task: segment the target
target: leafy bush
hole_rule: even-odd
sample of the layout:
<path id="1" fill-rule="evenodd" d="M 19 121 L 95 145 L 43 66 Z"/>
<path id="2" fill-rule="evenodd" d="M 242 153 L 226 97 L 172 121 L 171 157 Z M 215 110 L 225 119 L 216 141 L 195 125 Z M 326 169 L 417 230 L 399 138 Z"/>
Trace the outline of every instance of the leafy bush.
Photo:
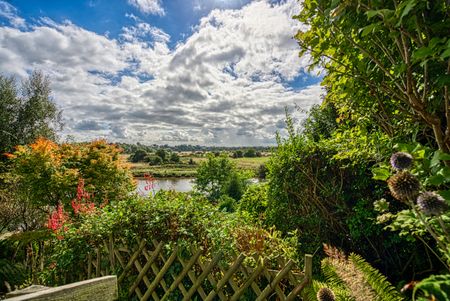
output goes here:
<path id="1" fill-rule="evenodd" d="M 9 174 L 18 186 L 18 191 L 33 204 L 41 206 L 55 206 L 60 202 L 67 207 L 75 197 L 79 178 L 84 179 L 88 191 L 95 194 L 94 201 L 99 204 L 106 200 L 113 201 L 122 199 L 134 190 L 134 182 L 128 166 L 124 163 L 120 156 L 120 149 L 102 140 L 95 141 L 88 143 L 66 144 L 59 145 L 48 140 L 42 138 L 27 146 L 18 146 L 16 151 L 9 155 L 11 168 Z"/>
<path id="2" fill-rule="evenodd" d="M 221 251 L 228 255 L 238 252 L 263 255 L 273 259 L 274 264 L 279 256 L 295 257 L 294 241 L 284 240 L 277 231 L 267 231 L 254 226 L 248 218 L 237 213 L 227 213 L 214 206 L 204 197 L 200 195 L 161 191 L 154 196 L 148 198 L 130 197 L 125 201 L 112 204 L 100 209 L 94 214 L 87 214 L 79 221 L 67 224 L 56 233 L 57 238 L 53 238 L 53 250 L 48 250 L 50 266 L 57 266 L 58 270 L 48 268 L 43 275 L 45 281 L 51 282 L 55 273 L 59 270 L 77 270 L 82 262 L 86 260 L 86 254 L 97 246 L 102 245 L 105 239 L 112 235 L 114 239 L 131 245 L 136 243 L 136 237 L 144 237 L 149 240 L 154 239 L 164 242 L 168 245 L 176 243 L 180 247 L 202 247 L 208 252 L 214 252 Z M 249 237 L 258 237 L 258 243 L 252 243 Z"/>
<path id="3" fill-rule="evenodd" d="M 262 184 L 258 184 L 250 185 L 244 194 L 239 203 L 238 210 L 242 212 L 244 211 L 248 213 L 255 221 L 260 221 L 264 222 L 265 218 L 265 212 L 267 207 L 268 201 L 267 193 L 268 189 L 268 185 L 264 183 Z"/>
<path id="4" fill-rule="evenodd" d="M 346 253 L 354 252 L 360 254 L 392 279 L 399 280 L 416 270 L 425 270 L 429 268 L 426 258 L 422 257 L 425 247 L 385 231 L 382 226 L 375 223 L 377 214 L 372 205 L 373 201 L 382 198 L 391 198 L 386 192 L 386 185 L 373 179 L 371 169 L 377 161 L 380 154 L 388 153 L 389 144 L 379 140 L 380 144 L 375 148 L 370 146 L 377 140 L 367 133 L 366 138 L 355 136 L 341 136 L 339 131 L 328 140 L 313 141 L 304 135 L 296 133 L 288 117 L 288 137 L 284 139 L 278 138 L 278 147 L 268 163 L 268 201 L 265 213 L 265 225 L 274 226 L 285 234 L 297 229 L 301 244 L 299 248 L 303 252 L 314 253 L 325 242 L 343 248 Z M 353 140 L 352 144 L 346 142 Z"/>
<path id="5" fill-rule="evenodd" d="M 199 164 L 195 181 L 195 186 L 197 190 L 203 193 L 212 201 L 216 201 L 223 195 L 227 195 L 237 200 L 239 200 L 245 189 L 246 185 L 246 181 L 249 177 L 249 176 L 237 170 L 235 164 L 228 159 L 225 155 L 218 156 L 208 155 L 208 160 Z"/>

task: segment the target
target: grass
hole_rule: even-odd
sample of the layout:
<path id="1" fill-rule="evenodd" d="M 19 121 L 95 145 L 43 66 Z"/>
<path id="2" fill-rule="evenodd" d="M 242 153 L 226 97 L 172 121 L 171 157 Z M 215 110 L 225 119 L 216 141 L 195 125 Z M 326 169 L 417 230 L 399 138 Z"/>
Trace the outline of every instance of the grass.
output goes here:
<path id="1" fill-rule="evenodd" d="M 181 162 L 178 164 L 168 164 L 151 166 L 147 163 L 143 162 L 135 163 L 130 163 L 132 172 L 135 177 L 142 177 L 146 174 L 150 174 L 156 177 L 195 177 L 196 173 L 196 169 L 200 163 L 208 159 L 204 157 L 196 157 L 189 156 L 181 158 Z M 238 168 L 242 170 L 248 170 L 256 172 L 259 166 L 269 160 L 269 157 L 256 157 L 254 158 L 230 158 L 231 161 L 235 163 Z M 195 164 L 188 164 L 191 157 Z M 123 155 L 127 157 L 128 159 L 128 155 Z"/>

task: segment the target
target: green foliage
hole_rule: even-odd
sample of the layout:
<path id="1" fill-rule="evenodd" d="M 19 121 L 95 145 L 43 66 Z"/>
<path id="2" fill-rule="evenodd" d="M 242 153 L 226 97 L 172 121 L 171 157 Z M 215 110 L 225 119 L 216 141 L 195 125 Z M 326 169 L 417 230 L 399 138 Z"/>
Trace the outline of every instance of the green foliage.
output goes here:
<path id="1" fill-rule="evenodd" d="M 368 260 L 392 279 L 398 280 L 414 270 L 427 268 L 426 259 L 418 255 L 424 251 L 424 247 L 397 235 L 384 230 L 382 225 L 375 223 L 377 214 L 372 205 L 374 201 L 386 196 L 386 185 L 371 178 L 372 168 L 383 154 L 390 153 L 390 144 L 386 138 L 376 140 L 380 135 L 361 130 L 355 131 L 336 130 L 330 138 L 314 141 L 294 129 L 288 117 L 288 137 L 284 139 L 278 138 L 278 146 L 268 164 L 268 201 L 264 216 L 266 225 L 275 227 L 285 233 L 298 230 L 301 251 L 313 253 L 325 242 L 343 248 L 347 253 L 356 252 Z M 404 205 L 396 204 L 393 209 L 404 209 Z M 413 257 L 409 265 L 405 269 L 405 263 Z"/>
<path id="2" fill-rule="evenodd" d="M 243 252 L 262 255 L 272 259 L 274 264 L 279 256 L 287 256 L 291 258 L 296 255 L 291 241 L 282 239 L 276 231 L 269 232 L 254 226 L 247 216 L 236 213 L 228 213 L 211 204 L 206 198 L 200 195 L 161 191 L 154 196 L 144 199 L 136 196 L 130 197 L 125 202 L 118 202 L 107 206 L 96 213 L 83 216 L 79 223 L 67 224 L 57 234 L 58 239 L 54 238 L 51 250 L 48 250 L 49 262 L 57 266 L 57 270 L 47 269 L 43 276 L 46 283 L 51 283 L 53 276 L 61 270 L 78 270 L 80 263 L 85 261 L 87 252 L 94 250 L 96 246 L 103 244 L 105 239 L 111 236 L 121 243 L 136 244 L 136 237 L 144 237 L 149 240 L 154 239 L 161 241 L 167 246 L 176 244 L 183 250 L 192 247 L 202 247 L 208 252 L 213 252 L 221 251 L 227 256 L 237 252 Z M 263 241 L 262 245 L 252 243 L 253 234 L 258 232 Z"/>
<path id="3" fill-rule="evenodd" d="M 433 275 L 421 281 L 414 287 L 413 296 L 414 300 L 424 301 L 429 300 L 450 300 L 450 273 L 445 275 Z M 416 294 L 418 294 L 418 298 L 416 299 Z"/>
<path id="4" fill-rule="evenodd" d="M 134 163 L 140 162 L 144 162 L 147 158 L 148 154 L 145 150 L 141 149 L 137 149 L 130 157 L 130 161 Z"/>
<path id="5" fill-rule="evenodd" d="M 313 105 L 308 113 L 308 117 L 304 120 L 302 124 L 303 130 L 303 134 L 309 138 L 314 141 L 319 141 L 323 139 L 331 138 L 333 133 L 338 127 L 337 119 L 338 117 L 337 111 L 333 105 L 326 103 L 321 106 L 317 105 Z"/>
<path id="6" fill-rule="evenodd" d="M 0 75 L 0 153 L 10 152 L 17 145 L 30 143 L 41 136 L 52 140 L 56 139 L 56 131 L 62 127 L 61 117 L 60 112 L 51 98 L 50 84 L 49 79 L 40 72 L 33 72 L 28 79 L 23 82 L 20 87 L 17 87 L 17 80 Z"/>
<path id="7" fill-rule="evenodd" d="M 79 178 L 84 178 L 86 188 L 89 192 L 95 194 L 94 200 L 98 205 L 106 200 L 111 201 L 120 200 L 134 190 L 134 182 L 128 167 L 121 159 L 119 149 L 103 140 L 94 141 L 90 143 L 68 144 L 59 145 L 45 139 L 38 139 L 35 143 L 25 146 L 19 146 L 15 152 L 9 155 L 11 168 L 9 175 L 12 180 L 19 187 L 18 192 L 21 198 L 32 204 L 40 206 L 56 205 L 60 202 L 67 206 L 75 198 Z"/>
<path id="8" fill-rule="evenodd" d="M 174 163 L 178 163 L 180 162 L 180 158 L 177 153 L 173 152 L 170 155 L 170 161 Z"/>
<path id="9" fill-rule="evenodd" d="M 161 158 L 163 162 L 166 161 L 167 153 L 164 149 L 161 148 L 157 150 L 155 154 Z"/>
<path id="10" fill-rule="evenodd" d="M 253 158 L 251 157 L 256 157 L 256 153 L 255 149 L 251 148 L 253 149 L 249 149 L 244 152 L 243 156 L 246 157 Z"/>
<path id="11" fill-rule="evenodd" d="M 448 3 L 443 0 L 431 2 L 410 0 L 404 0 L 396 2 L 350 1 L 339 1 L 327 0 L 323 1 L 307 0 L 302 3 L 302 10 L 296 18 L 306 26 L 295 36 L 301 47 L 301 54 L 309 54 L 312 59 L 312 68 L 319 67 L 326 69 L 326 74 L 322 83 L 328 91 L 324 101 L 335 106 L 341 120 L 352 127 L 356 124 L 374 128 L 382 131 L 390 137 L 402 137 L 409 139 L 415 136 L 438 147 L 441 151 L 448 152 L 450 143 L 450 132 L 445 130 L 450 122 L 446 104 L 449 100 L 450 77 L 448 75 L 448 63 L 450 52 Z"/>
<path id="12" fill-rule="evenodd" d="M 247 175 L 243 173 L 238 172 L 234 163 L 229 160 L 225 155 L 218 156 L 208 155 L 208 160 L 200 163 L 197 169 L 197 173 L 195 181 L 195 186 L 197 190 L 203 193 L 212 201 L 216 201 L 223 195 L 227 195 L 237 200 L 239 200 L 245 190 Z"/>
<path id="13" fill-rule="evenodd" d="M 247 212 L 255 221 L 264 221 L 266 217 L 264 217 L 268 202 L 268 195 L 267 197 L 268 185 L 266 184 L 255 184 L 249 186 L 247 190 L 242 197 L 239 203 L 238 210 L 242 212 L 243 211 Z"/>
<path id="14" fill-rule="evenodd" d="M 159 165 L 163 164 L 163 161 L 161 157 L 159 156 L 148 156 L 147 159 L 150 165 Z"/>
<path id="15" fill-rule="evenodd" d="M 266 179 L 267 173 L 267 168 L 266 164 L 263 164 L 259 165 L 257 172 L 257 177 L 261 180 L 262 180 Z"/>
<path id="16" fill-rule="evenodd" d="M 379 224 L 385 224 L 385 229 L 398 232 L 399 235 L 405 237 L 411 241 L 420 240 L 436 255 L 434 245 L 426 242 L 431 238 L 434 239 L 441 254 L 442 259 L 446 262 L 447 269 L 449 269 L 450 257 L 450 237 L 447 232 L 450 224 L 450 211 L 443 212 L 438 216 L 427 216 L 418 208 L 416 198 L 408 201 L 408 208 L 403 210 L 394 210 L 398 208 L 390 208 L 391 203 L 381 199 L 373 204 L 379 213 L 377 220 Z M 428 191 L 438 191 L 450 206 L 450 194 L 448 194 L 448 183 L 450 180 L 450 175 L 449 168 L 444 164 L 450 157 L 448 154 L 443 153 L 439 150 L 433 151 L 429 148 L 417 143 L 415 144 L 399 144 L 395 147 L 400 151 L 410 153 L 414 159 L 413 163 L 409 171 L 413 176 L 421 180 L 421 192 Z M 381 163 L 373 172 L 375 179 L 381 180 L 385 180 L 390 177 L 394 168 L 385 163 Z M 396 200 L 394 204 L 401 202 Z"/>
<path id="17" fill-rule="evenodd" d="M 375 292 L 377 296 L 377 300 L 389 301 L 393 301 L 397 300 L 399 301 L 404 299 L 391 283 L 387 280 L 385 276 L 381 274 L 378 270 L 374 268 L 368 263 L 360 256 L 354 253 L 349 256 L 348 260 L 352 262 L 355 267 L 362 273 L 363 273 L 367 282 L 372 288 Z"/>

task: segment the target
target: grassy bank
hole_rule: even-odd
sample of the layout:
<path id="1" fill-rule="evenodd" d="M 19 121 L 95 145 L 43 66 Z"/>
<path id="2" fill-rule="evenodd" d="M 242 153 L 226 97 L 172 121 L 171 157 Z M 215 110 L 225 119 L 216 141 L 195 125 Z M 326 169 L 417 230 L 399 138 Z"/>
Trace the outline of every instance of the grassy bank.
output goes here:
<path id="1" fill-rule="evenodd" d="M 151 166 L 147 163 L 142 162 L 136 163 L 130 163 L 132 172 L 135 177 L 142 177 L 146 174 L 150 174 L 156 177 L 194 177 L 196 174 L 196 169 L 199 163 L 208 159 L 203 157 L 182 157 L 180 164 L 171 164 L 157 165 Z M 257 157 L 253 158 L 230 158 L 231 161 L 235 162 L 236 166 L 240 169 L 244 170 L 248 170 L 256 172 L 258 168 L 261 164 L 266 163 L 269 159 L 269 157 Z M 188 164 L 191 158 L 194 162 L 194 164 Z"/>

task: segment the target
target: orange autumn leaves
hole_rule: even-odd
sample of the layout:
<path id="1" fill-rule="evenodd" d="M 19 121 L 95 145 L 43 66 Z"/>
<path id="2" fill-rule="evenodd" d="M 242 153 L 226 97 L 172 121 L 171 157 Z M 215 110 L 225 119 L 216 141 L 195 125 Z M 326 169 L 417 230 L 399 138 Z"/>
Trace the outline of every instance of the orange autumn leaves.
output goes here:
<path id="1" fill-rule="evenodd" d="M 98 206 L 106 200 L 114 201 L 119 200 L 128 195 L 133 190 L 135 184 L 128 166 L 120 157 L 121 149 L 112 144 L 108 144 L 105 140 L 98 140 L 87 143 L 74 143 L 58 144 L 43 138 L 39 138 L 33 144 L 16 147 L 16 151 L 7 155 L 12 167 L 10 172 L 15 178 L 21 188 L 22 193 L 35 205 L 42 206 L 57 206 L 60 202 L 68 209 L 72 200 L 76 198 L 77 188 L 79 179 L 83 179 L 86 191 L 95 195 L 92 202 Z"/>

